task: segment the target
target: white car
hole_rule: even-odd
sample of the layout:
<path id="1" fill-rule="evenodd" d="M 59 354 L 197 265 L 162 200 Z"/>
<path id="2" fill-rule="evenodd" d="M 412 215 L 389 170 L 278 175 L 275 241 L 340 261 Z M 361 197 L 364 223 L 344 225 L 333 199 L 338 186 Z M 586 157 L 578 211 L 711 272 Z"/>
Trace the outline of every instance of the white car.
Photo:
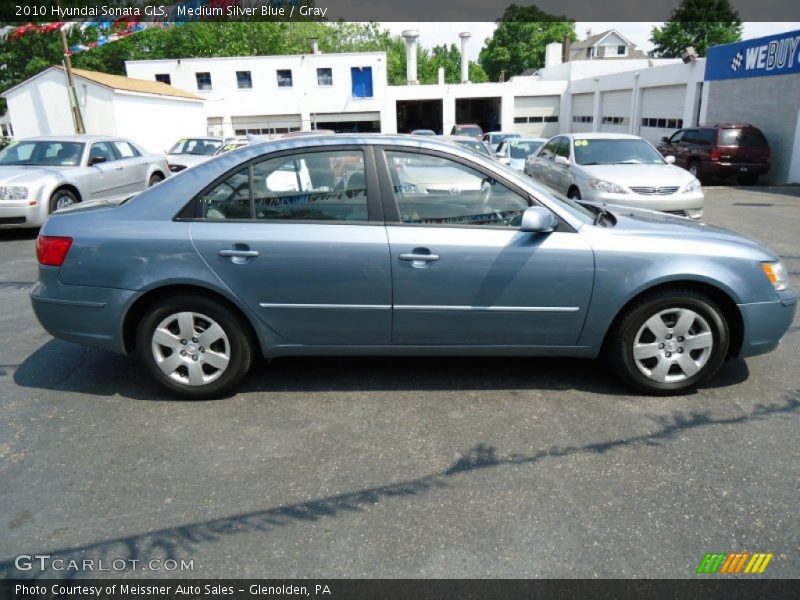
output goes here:
<path id="1" fill-rule="evenodd" d="M 511 138 L 518 138 L 522 136 L 518 133 L 512 132 L 492 131 L 484 134 L 482 140 L 487 146 L 488 149 L 493 153 L 497 151 L 500 144 L 504 141 Z"/>
<path id="2" fill-rule="evenodd" d="M 226 138 L 220 137 L 192 137 L 188 138 L 181 138 L 166 152 L 167 158 L 171 172 L 175 173 L 205 162 L 214 156 L 223 146 L 227 142 Z"/>
<path id="3" fill-rule="evenodd" d="M 158 183 L 170 175 L 170 171 L 163 155 L 149 153 L 131 141 L 122 138 L 85 135 L 28 138 L 11 144 L 0 152 L 0 228 L 33 228 L 41 226 L 50 213 L 83 201 L 120 201 Z"/>
<path id="4" fill-rule="evenodd" d="M 523 172 L 527 158 L 535 153 L 547 142 L 547 138 L 526 138 L 520 137 L 505 139 L 498 147 L 496 154 L 497 159 L 519 172 Z"/>
<path id="5" fill-rule="evenodd" d="M 552 138 L 536 153 L 527 159 L 524 170 L 526 174 L 570 198 L 620 206 L 654 210 L 696 218 L 702 217 L 704 196 L 700 182 L 687 171 L 674 165 L 674 157 L 664 158 L 648 141 L 634 135 L 605 133 L 561 134 Z"/>

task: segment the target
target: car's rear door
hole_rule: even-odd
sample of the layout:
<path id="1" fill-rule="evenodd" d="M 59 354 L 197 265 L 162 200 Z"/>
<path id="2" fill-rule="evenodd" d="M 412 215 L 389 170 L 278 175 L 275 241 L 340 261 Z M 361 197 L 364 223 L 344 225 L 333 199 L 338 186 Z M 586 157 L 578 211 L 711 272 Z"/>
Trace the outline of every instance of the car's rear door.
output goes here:
<path id="1" fill-rule="evenodd" d="M 552 185 L 551 169 L 552 169 L 556 150 L 560 138 L 556 137 L 547 142 L 540 152 L 539 151 L 533 161 L 531 176 L 535 179 L 547 185 Z"/>
<path id="2" fill-rule="evenodd" d="M 124 190 L 122 191 L 125 195 L 134 194 L 141 191 L 147 187 L 147 177 L 149 165 L 148 161 L 139 152 L 136 148 L 126 141 L 122 140 L 117 140 L 112 143 L 118 156 L 119 163 L 123 168 L 119 172 L 119 176 L 124 186 Z"/>
<path id="3" fill-rule="evenodd" d="M 212 185 L 197 199 L 191 235 L 199 252 L 221 280 L 275 332 L 275 344 L 334 345 L 388 344 L 390 340 L 391 316 L 391 279 L 388 243 L 381 210 L 372 150 L 368 147 L 347 145 L 332 147 L 312 147 L 270 154 L 242 165 Z"/>
<path id="4" fill-rule="evenodd" d="M 551 233 L 525 233 L 518 230 L 522 213 L 531 203 L 525 192 L 480 165 L 442 153 L 385 147 L 377 156 L 392 261 L 393 283 L 393 344 L 407 345 L 486 346 L 554 346 L 573 345 L 577 342 L 589 302 L 593 283 L 594 255 L 582 237 L 562 223 L 560 229 Z M 438 178 L 435 186 L 428 183 Z"/>

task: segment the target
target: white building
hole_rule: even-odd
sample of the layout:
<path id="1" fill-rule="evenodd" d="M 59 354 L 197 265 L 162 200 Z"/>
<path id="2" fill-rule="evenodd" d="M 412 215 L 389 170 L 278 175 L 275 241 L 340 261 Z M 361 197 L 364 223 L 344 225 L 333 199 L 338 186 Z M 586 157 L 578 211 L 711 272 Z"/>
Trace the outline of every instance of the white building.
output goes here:
<path id="1" fill-rule="evenodd" d="M 152 81 L 145 81 L 90 71 L 73 69 L 75 88 L 86 132 L 90 134 L 113 135 L 129 138 L 151 151 L 162 152 L 175 142 L 175 131 L 185 135 L 204 135 L 206 126 L 202 98 L 190 92 Z M 51 67 L 4 92 L 15 137 L 20 138 L 43 135 L 62 135 L 76 133 L 69 99 L 68 86 L 64 70 L 59 67 Z"/>
<path id="2" fill-rule="evenodd" d="M 298 55 L 128 61 L 125 67 L 129 76 L 147 80 L 163 82 L 193 92 L 205 99 L 206 132 L 211 135 L 274 134 L 297 130 L 324 129 L 367 132 L 385 131 L 382 115 L 387 99 L 386 55 L 382 52 L 332 54 L 313 53 Z M 173 128 L 174 136 L 180 133 Z"/>

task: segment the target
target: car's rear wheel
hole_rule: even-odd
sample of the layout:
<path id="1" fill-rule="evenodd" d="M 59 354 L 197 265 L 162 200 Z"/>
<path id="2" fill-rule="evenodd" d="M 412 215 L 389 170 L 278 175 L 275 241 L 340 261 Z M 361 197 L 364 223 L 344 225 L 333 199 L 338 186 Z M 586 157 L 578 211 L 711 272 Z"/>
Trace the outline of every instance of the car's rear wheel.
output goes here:
<path id="1" fill-rule="evenodd" d="M 177 395 L 189 399 L 199 399 L 219 397 L 231 391 L 247 373 L 251 365 L 253 350 L 247 332 L 247 327 L 236 314 L 217 301 L 203 297 L 183 297 L 171 296 L 158 302 L 147 311 L 140 323 L 137 333 L 137 353 L 156 380 Z"/>
<path id="2" fill-rule="evenodd" d="M 78 198 L 75 193 L 68 189 L 57 189 L 51 196 L 49 203 L 49 213 L 53 213 L 57 210 L 67 208 L 79 202 Z"/>
<path id="3" fill-rule="evenodd" d="M 729 327 L 722 311 L 709 297 L 693 290 L 666 290 L 649 295 L 632 307 L 619 323 L 612 335 L 608 348 L 608 356 L 612 365 L 628 384 L 638 390 L 651 394 L 668 395 L 692 389 L 715 374 L 724 362 L 729 346 Z"/>
<path id="4" fill-rule="evenodd" d="M 148 182 L 148 187 L 152 187 L 156 185 L 164 180 L 164 177 L 160 174 L 158 173 L 154 173 L 150 178 Z"/>

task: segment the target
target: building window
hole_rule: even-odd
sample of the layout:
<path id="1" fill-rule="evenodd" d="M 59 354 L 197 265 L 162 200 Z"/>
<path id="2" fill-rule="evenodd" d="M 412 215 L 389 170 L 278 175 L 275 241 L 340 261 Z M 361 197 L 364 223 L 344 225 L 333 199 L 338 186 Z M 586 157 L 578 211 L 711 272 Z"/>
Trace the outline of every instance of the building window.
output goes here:
<path id="1" fill-rule="evenodd" d="M 559 121 L 559 117 L 556 115 L 552 116 L 545 116 L 544 118 L 544 122 L 547 123 L 556 123 Z"/>
<path id="2" fill-rule="evenodd" d="M 166 84 L 171 85 L 171 78 L 170 74 L 164 73 L 160 74 L 155 74 L 155 80 L 162 83 Z"/>
<path id="3" fill-rule="evenodd" d="M 277 75 L 278 87 L 293 87 L 292 76 L 292 71 L 289 69 L 280 69 L 276 71 Z"/>
<path id="4" fill-rule="evenodd" d="M 522 123 L 526 123 L 528 122 L 528 118 L 526 117 L 516 117 L 514 118 L 514 122 L 515 124 Z"/>
<path id="5" fill-rule="evenodd" d="M 352 91 L 352 96 L 355 98 L 368 98 L 373 97 L 373 90 L 372 71 L 371 67 L 351 67 Z"/>
<path id="6" fill-rule="evenodd" d="M 683 119 L 673 119 L 657 118 L 643 117 L 640 124 L 644 127 L 662 128 L 671 129 L 681 129 L 683 126 Z"/>
<path id="7" fill-rule="evenodd" d="M 252 80 L 250 71 L 236 71 L 237 87 L 240 89 L 252 89 Z"/>
<path id="8" fill-rule="evenodd" d="M 617 47 L 617 54 L 620 55 L 624 55 L 628 52 L 626 52 L 626 47 L 625 45 L 621 45 Z"/>
<path id="9" fill-rule="evenodd" d="M 212 85 L 211 76 L 209 72 L 196 72 L 197 89 L 200 91 L 208 91 L 212 90 Z"/>
<path id="10" fill-rule="evenodd" d="M 333 86 L 332 72 L 332 68 L 317 68 L 317 80 L 319 86 Z"/>
<path id="11" fill-rule="evenodd" d="M 592 123 L 593 121 L 593 116 L 579 116 L 575 115 L 577 116 L 573 116 L 573 122 L 578 123 Z"/>
<path id="12" fill-rule="evenodd" d="M 627 119 L 626 117 L 619 117 L 604 116 L 602 119 L 602 123 L 605 124 L 622 125 L 626 123 Z"/>

